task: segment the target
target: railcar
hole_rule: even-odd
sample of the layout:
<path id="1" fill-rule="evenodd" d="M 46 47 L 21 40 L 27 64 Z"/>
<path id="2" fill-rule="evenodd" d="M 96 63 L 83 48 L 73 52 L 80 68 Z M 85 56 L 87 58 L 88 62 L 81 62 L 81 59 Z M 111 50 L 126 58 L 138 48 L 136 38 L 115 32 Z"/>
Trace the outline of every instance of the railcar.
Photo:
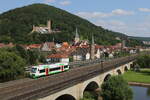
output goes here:
<path id="1" fill-rule="evenodd" d="M 31 70 L 30 75 L 32 78 L 37 78 L 43 76 L 47 76 L 53 74 L 54 74 L 62 72 L 69 70 L 69 66 L 68 63 L 57 63 L 53 64 L 48 64 L 42 65 L 32 66 Z"/>

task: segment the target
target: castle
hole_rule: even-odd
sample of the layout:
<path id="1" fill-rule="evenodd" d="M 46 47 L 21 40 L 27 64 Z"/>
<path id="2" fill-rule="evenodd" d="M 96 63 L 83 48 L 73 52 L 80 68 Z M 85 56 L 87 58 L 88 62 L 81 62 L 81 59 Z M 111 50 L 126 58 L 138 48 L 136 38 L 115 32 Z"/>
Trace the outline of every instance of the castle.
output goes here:
<path id="1" fill-rule="evenodd" d="M 51 20 L 48 20 L 47 22 L 47 26 L 44 27 L 36 26 L 33 25 L 32 33 L 35 32 L 37 32 L 43 34 L 49 34 L 61 32 L 62 31 L 56 30 L 52 30 L 52 24 Z"/>

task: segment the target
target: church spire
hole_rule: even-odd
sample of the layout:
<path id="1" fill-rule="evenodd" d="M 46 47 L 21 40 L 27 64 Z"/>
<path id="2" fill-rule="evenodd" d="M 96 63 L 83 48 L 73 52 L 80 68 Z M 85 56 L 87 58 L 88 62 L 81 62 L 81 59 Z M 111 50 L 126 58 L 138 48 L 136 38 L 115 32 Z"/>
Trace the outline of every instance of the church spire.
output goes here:
<path id="1" fill-rule="evenodd" d="M 94 40 L 94 36 L 92 34 L 92 38 L 91 49 L 91 58 L 92 60 L 95 59 L 95 45 Z"/>
<path id="2" fill-rule="evenodd" d="M 80 40 L 78 32 L 78 29 L 76 28 L 75 41 L 75 43 L 78 43 Z"/>
<path id="3" fill-rule="evenodd" d="M 94 40 L 94 36 L 92 34 L 92 44 L 95 44 Z"/>
<path id="4" fill-rule="evenodd" d="M 78 29 L 76 27 L 76 33 L 75 38 L 79 38 Z"/>

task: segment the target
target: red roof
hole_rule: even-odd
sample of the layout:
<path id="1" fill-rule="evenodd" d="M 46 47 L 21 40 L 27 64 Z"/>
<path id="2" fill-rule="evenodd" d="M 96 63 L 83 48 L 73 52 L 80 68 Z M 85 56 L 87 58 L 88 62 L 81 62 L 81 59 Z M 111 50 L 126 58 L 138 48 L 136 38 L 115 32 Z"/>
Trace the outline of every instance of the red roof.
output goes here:
<path id="1" fill-rule="evenodd" d="M 95 45 L 95 48 L 98 49 L 103 49 L 105 47 L 101 45 Z"/>
<path id="2" fill-rule="evenodd" d="M 6 44 L 0 43 L 0 48 L 4 47 L 5 45 Z"/>
<path id="3" fill-rule="evenodd" d="M 41 46 L 41 44 L 32 44 L 28 46 L 27 47 L 31 49 L 34 48 L 40 48 Z"/>
<path id="4" fill-rule="evenodd" d="M 13 47 L 15 45 L 11 43 L 8 44 L 0 43 L 0 48 L 7 47 Z"/>
<path id="5" fill-rule="evenodd" d="M 68 58 L 68 55 L 66 54 L 58 53 L 56 54 L 52 54 L 47 57 L 48 58 Z"/>

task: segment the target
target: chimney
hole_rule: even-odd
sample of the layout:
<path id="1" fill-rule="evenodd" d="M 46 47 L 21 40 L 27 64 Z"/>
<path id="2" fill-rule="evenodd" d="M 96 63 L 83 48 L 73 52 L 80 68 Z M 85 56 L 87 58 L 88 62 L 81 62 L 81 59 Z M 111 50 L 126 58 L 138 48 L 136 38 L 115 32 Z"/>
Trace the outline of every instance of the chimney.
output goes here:
<path id="1" fill-rule="evenodd" d="M 51 20 L 48 20 L 47 24 L 48 32 L 52 32 L 51 25 Z"/>

